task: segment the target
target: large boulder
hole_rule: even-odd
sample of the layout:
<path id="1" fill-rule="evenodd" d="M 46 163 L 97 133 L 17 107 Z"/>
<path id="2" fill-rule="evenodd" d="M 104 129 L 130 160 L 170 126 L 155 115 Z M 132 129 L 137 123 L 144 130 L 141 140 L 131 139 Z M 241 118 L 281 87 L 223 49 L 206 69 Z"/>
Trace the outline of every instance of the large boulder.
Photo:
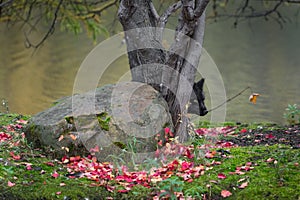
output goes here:
<path id="1" fill-rule="evenodd" d="M 150 86 L 142 83 L 132 82 L 125 82 L 116 84 L 103 86 L 87 93 L 74 95 L 61 100 L 54 106 L 46 110 L 35 115 L 31 120 L 25 132 L 28 141 L 33 143 L 34 147 L 41 147 L 44 149 L 51 149 L 52 155 L 61 156 L 66 154 L 71 155 L 83 155 L 89 153 L 95 154 L 99 161 L 112 161 L 114 157 L 119 159 L 121 154 L 130 159 L 132 156 L 124 155 L 130 152 L 136 155 L 146 155 L 156 150 L 157 144 L 157 134 L 162 133 L 165 127 L 172 127 L 172 123 L 167 104 L 160 94 Z"/>

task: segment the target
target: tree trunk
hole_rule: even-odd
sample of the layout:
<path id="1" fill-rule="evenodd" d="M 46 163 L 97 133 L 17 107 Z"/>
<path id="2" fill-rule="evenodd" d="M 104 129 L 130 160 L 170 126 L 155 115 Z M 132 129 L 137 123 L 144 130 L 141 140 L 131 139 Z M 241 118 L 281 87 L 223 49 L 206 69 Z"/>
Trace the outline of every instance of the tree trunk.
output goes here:
<path id="1" fill-rule="evenodd" d="M 168 103 L 170 111 L 175 128 L 175 132 L 181 142 L 187 140 L 188 136 L 189 121 L 187 114 L 188 104 L 192 93 L 196 71 L 200 58 L 204 31 L 205 19 L 204 11 L 209 0 L 182 0 L 172 5 L 160 16 L 156 12 L 151 0 L 121 0 L 118 15 L 121 23 L 125 32 L 129 62 L 133 81 L 143 82 L 151 85 L 162 94 Z M 173 44 L 171 45 L 170 49 L 165 50 L 162 44 L 162 34 L 169 16 L 181 7 L 181 12 L 178 18 L 178 23 Z"/>

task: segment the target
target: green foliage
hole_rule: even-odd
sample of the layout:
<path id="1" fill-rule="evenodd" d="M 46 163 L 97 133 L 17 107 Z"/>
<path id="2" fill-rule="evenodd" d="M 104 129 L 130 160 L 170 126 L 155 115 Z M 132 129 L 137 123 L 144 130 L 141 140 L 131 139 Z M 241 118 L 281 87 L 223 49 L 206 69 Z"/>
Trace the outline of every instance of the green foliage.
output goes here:
<path id="1" fill-rule="evenodd" d="M 201 199 L 203 198 L 203 196 L 201 196 L 207 192 L 207 189 L 200 185 L 190 185 L 185 191 L 185 196 L 190 197 L 192 197 L 200 200 Z"/>
<path id="2" fill-rule="evenodd" d="M 138 186 L 134 186 L 131 191 L 130 193 L 130 195 L 131 193 L 134 198 L 135 199 L 151 199 L 151 189 L 147 188 L 143 186 L 137 185 Z"/>
<path id="3" fill-rule="evenodd" d="M 179 178 L 180 177 L 174 176 L 164 180 L 158 184 L 161 191 L 163 191 L 160 195 L 160 197 L 168 197 L 172 200 L 176 200 L 177 199 L 176 194 L 176 192 L 182 192 L 184 184 L 184 181 Z"/>
<path id="4" fill-rule="evenodd" d="M 294 125 L 298 123 L 300 123 L 300 108 L 299 110 L 296 104 L 290 105 L 292 104 L 289 104 L 286 109 L 286 113 L 283 114 L 285 115 L 283 115 L 285 119 L 286 119 L 289 124 L 290 125 Z"/>
<path id="5" fill-rule="evenodd" d="M 96 41 L 97 36 L 101 35 L 108 36 L 109 34 L 106 28 L 102 25 L 102 21 L 100 17 L 103 11 L 116 4 L 116 1 L 109 0 L 105 1 L 95 1 L 72 0 L 64 1 L 60 0 L 46 1 L 42 0 L 28 1 L 21 0 L 17 1 L 13 1 L 7 4 L 5 2 L 1 7 L 0 18 L 0 22 L 5 22 L 13 25 L 21 22 L 26 29 L 25 33 L 29 33 L 42 27 L 47 27 L 48 29 L 45 33 L 41 43 L 52 34 L 58 25 L 62 31 L 68 31 L 73 33 L 76 35 L 84 31 L 95 41 Z"/>

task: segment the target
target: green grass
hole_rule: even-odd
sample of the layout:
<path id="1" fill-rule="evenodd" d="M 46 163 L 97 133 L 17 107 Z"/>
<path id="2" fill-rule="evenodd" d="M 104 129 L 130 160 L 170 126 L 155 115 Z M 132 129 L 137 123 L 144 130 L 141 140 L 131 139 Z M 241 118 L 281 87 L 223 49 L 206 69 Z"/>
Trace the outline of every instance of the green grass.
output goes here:
<path id="1" fill-rule="evenodd" d="M 167 192 L 165 193 L 182 191 L 185 196 L 191 196 L 197 199 L 202 199 L 205 195 L 207 199 L 222 199 L 221 194 L 221 190 L 228 190 L 233 194 L 226 199 L 288 199 L 295 200 L 300 199 L 300 166 L 296 165 L 300 162 L 300 149 L 293 149 L 288 146 L 281 145 L 265 146 L 253 146 L 225 149 L 231 152 L 226 158 L 220 156 L 212 159 L 201 158 L 200 163 L 210 163 L 213 161 L 220 161 L 221 165 L 211 165 L 209 170 L 205 171 L 203 175 L 195 179 L 190 183 L 185 182 L 180 178 L 175 177 L 157 184 L 153 184 L 153 188 L 146 188 L 142 186 L 134 186 L 130 192 L 123 194 L 116 192 L 109 192 L 104 186 L 92 186 L 95 182 L 84 178 L 76 179 L 71 179 L 65 176 L 67 170 L 61 163 L 50 158 L 45 157 L 41 151 L 36 149 L 32 149 L 21 136 L 17 136 L 13 142 L 21 141 L 19 146 L 17 145 L 13 146 L 4 142 L 0 143 L 0 199 L 22 199 L 26 200 L 37 199 L 104 199 L 109 196 L 115 199 L 152 199 L 151 194 L 156 193 L 163 188 Z M 14 123 L 19 119 L 28 119 L 28 116 L 23 116 L 12 114 L 0 116 L 0 132 L 2 132 L 1 126 Z M 240 175 L 229 173 L 235 171 L 236 167 L 244 166 L 248 162 L 252 162 L 254 168 L 244 174 Z M 13 160 L 9 152 L 22 155 L 22 160 Z M 249 185 L 243 189 L 237 187 L 246 180 Z M 56 179 L 50 175 L 55 171 L 61 175 Z M 226 179 L 220 179 L 217 177 L 219 173 L 226 174 Z M 32 170 L 26 170 L 26 164 L 32 163 Z M 8 181 L 16 184 L 12 187 L 8 187 Z M 49 166 L 46 162 L 53 162 L 55 166 Z M 265 162 L 270 158 L 275 159 L 271 162 Z M 262 127 L 272 128 L 272 126 L 265 126 Z M 66 184 L 61 187 L 61 183 Z M 44 173 L 40 173 L 42 169 Z"/>
<path id="2" fill-rule="evenodd" d="M 196 194 L 207 193 L 209 198 L 213 198 L 220 195 L 221 191 L 225 189 L 233 193 L 228 199 L 299 199 L 300 197 L 300 179 L 299 172 L 300 174 L 299 166 L 295 166 L 295 163 L 300 163 L 300 153 L 299 149 L 292 149 L 287 146 L 273 145 L 275 146 L 260 146 L 236 148 L 229 149 L 233 158 L 218 159 L 223 163 L 221 165 L 213 166 L 213 169 L 209 170 L 202 176 L 190 184 L 186 184 L 184 189 L 187 194 L 190 193 Z M 246 172 L 244 175 L 230 174 L 228 173 L 235 171 L 236 167 L 245 165 L 248 162 L 255 163 L 254 169 Z M 239 189 L 238 186 L 245 181 L 249 182 L 248 186 L 243 189 Z M 226 175 L 226 179 L 221 180 L 217 178 L 218 173 L 222 173 Z M 265 162 L 269 158 L 274 158 L 277 162 L 277 164 Z M 244 181 L 238 182 L 241 179 L 245 179 Z M 210 184 L 210 188 L 206 186 Z"/>
<path id="3" fill-rule="evenodd" d="M 29 116 L 25 116 L 17 114 L 5 114 L 0 112 L 0 126 L 7 125 L 12 123 L 16 123 L 14 122 L 20 119 L 28 120 L 31 117 Z"/>

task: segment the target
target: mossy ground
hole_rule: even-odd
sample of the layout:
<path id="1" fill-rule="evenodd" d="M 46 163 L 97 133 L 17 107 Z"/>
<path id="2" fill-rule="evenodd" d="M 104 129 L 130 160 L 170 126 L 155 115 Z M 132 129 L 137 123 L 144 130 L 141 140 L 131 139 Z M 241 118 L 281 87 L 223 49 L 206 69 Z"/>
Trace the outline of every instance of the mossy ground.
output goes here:
<path id="1" fill-rule="evenodd" d="M 0 142 L 0 199 L 68 199 L 152 199 L 155 193 L 163 188 L 168 195 L 170 200 L 173 196 L 169 192 L 182 192 L 187 199 L 188 195 L 194 199 L 224 199 L 221 195 L 222 190 L 230 191 L 233 194 L 227 199 L 300 199 L 300 168 L 299 164 L 300 160 L 300 148 L 293 148 L 289 145 L 271 143 L 270 146 L 262 145 L 257 145 L 240 147 L 211 149 L 211 151 L 218 150 L 228 151 L 228 155 L 217 154 L 213 159 L 204 158 L 196 161 L 209 163 L 216 162 L 220 162 L 220 164 L 207 166 L 209 170 L 205 170 L 204 174 L 190 182 L 186 182 L 179 178 L 174 176 L 169 179 L 153 185 L 152 189 L 141 186 L 136 186 L 126 193 L 117 192 L 117 190 L 109 191 L 103 186 L 97 186 L 97 182 L 84 178 L 68 178 L 68 173 L 67 169 L 61 161 L 45 156 L 41 150 L 31 148 L 22 135 L 22 128 L 6 133 L 15 135 L 9 142 L 6 140 Z M 16 124 L 18 120 L 23 119 L 27 120 L 29 117 L 9 114 L 0 116 L 0 132 L 5 133 L 7 132 L 7 125 Z M 237 134 L 245 128 L 253 130 L 259 131 L 258 125 L 246 126 L 248 127 L 241 126 L 236 129 Z M 264 135 L 264 131 L 275 130 L 283 130 L 286 128 L 274 126 L 264 126 L 268 128 L 260 131 Z M 252 169 L 242 171 L 240 174 L 231 174 L 237 169 L 247 165 Z M 238 188 L 246 181 L 248 185 L 244 188 Z M 228 139 L 229 142 L 233 137 L 222 136 L 222 139 Z M 51 175 L 56 172 L 61 175 L 56 178 Z M 218 178 L 219 173 L 227 177 L 223 179 Z M 203 142 L 203 138 L 195 142 L 199 144 Z M 295 137 L 299 137 L 299 132 L 295 132 Z M 161 194 L 161 199 L 166 198 L 166 195 Z M 20 155 L 20 158 L 14 157 L 12 155 Z M 247 141 L 247 136 L 243 138 Z M 231 123 L 227 125 L 235 125 Z"/>

